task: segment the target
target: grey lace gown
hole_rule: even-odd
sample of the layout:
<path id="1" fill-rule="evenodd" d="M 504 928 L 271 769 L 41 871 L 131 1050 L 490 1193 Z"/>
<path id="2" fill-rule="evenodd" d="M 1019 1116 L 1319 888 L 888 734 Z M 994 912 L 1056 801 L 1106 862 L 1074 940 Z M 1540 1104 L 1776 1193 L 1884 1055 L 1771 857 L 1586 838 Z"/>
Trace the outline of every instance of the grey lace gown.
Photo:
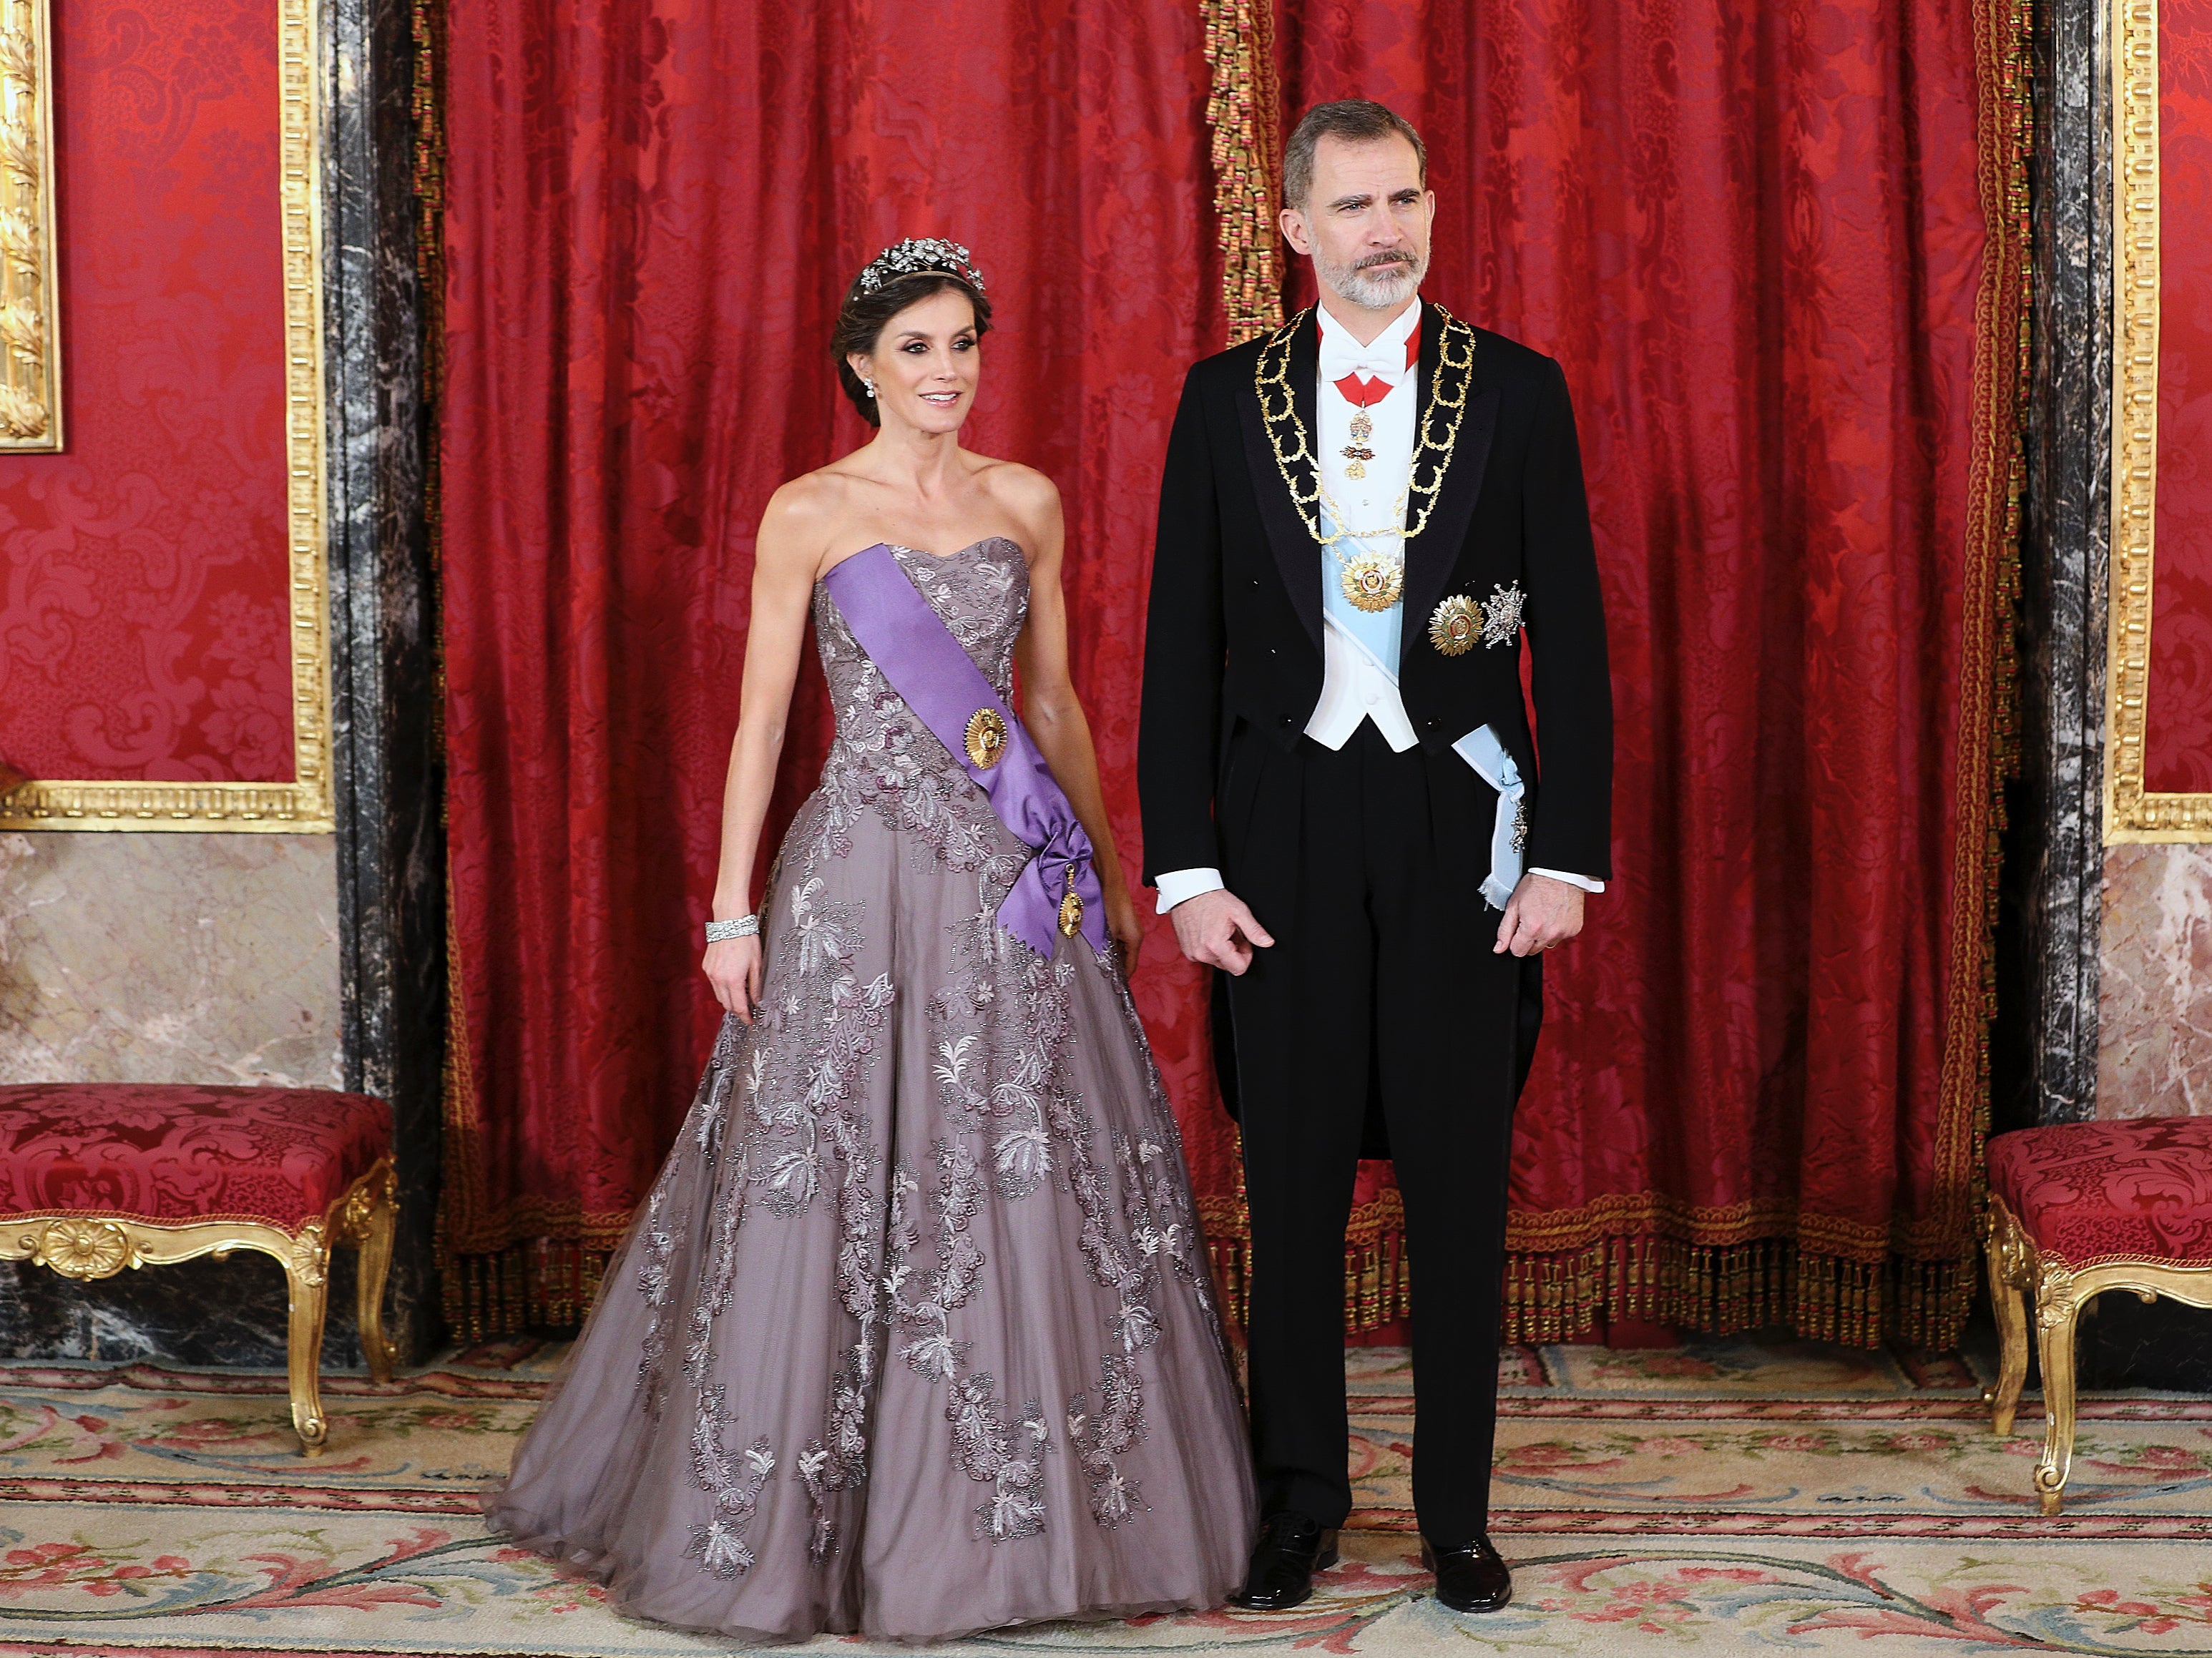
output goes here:
<path id="1" fill-rule="evenodd" d="M 670 1624 L 762 1640 L 842 1631 L 917 1641 L 1019 1622 L 1213 1606 L 1237 1584 L 1255 1523 L 1244 1424 L 1223 1345 L 1176 1124 L 1121 975 L 1076 937 L 1046 960 L 994 924 L 996 908 L 1030 854 L 856 643 L 826 590 L 817 586 L 813 616 L 837 721 L 823 779 L 789 830 L 763 904 L 766 969 L 757 1024 L 726 1018 L 690 1114 L 552 1395 L 518 1448 L 510 1480 L 485 1503 L 495 1528 L 606 1581 L 623 1611 Z M 946 557 L 894 549 L 898 562 L 1004 695 L 1029 594 L 1021 550 L 991 539 Z"/>

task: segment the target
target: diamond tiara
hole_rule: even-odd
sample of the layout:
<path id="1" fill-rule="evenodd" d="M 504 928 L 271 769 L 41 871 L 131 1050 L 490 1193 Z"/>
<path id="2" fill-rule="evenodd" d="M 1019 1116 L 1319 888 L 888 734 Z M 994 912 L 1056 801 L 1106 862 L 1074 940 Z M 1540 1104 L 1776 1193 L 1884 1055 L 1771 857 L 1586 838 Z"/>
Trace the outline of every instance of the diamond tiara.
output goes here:
<path id="1" fill-rule="evenodd" d="M 856 283 L 861 292 L 874 293 L 887 281 L 926 271 L 940 271 L 956 276 L 981 294 L 986 284 L 965 246 L 939 238 L 906 239 L 883 251 L 860 274 Z"/>

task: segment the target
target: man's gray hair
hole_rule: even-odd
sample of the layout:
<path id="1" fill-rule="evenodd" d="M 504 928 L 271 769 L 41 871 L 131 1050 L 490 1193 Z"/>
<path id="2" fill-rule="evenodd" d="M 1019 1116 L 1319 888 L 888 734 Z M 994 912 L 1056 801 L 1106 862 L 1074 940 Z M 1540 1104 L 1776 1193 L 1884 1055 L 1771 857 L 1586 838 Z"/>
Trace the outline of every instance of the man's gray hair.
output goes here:
<path id="1" fill-rule="evenodd" d="M 1399 136 L 1413 147 L 1420 181 L 1425 185 L 1426 148 L 1413 125 L 1382 104 L 1366 100 L 1345 100 L 1317 104 L 1304 115 L 1291 135 L 1285 149 L 1283 169 L 1283 201 L 1285 207 L 1304 211 L 1311 190 L 1315 152 L 1321 137 L 1330 135 L 1350 143 L 1363 143 Z"/>

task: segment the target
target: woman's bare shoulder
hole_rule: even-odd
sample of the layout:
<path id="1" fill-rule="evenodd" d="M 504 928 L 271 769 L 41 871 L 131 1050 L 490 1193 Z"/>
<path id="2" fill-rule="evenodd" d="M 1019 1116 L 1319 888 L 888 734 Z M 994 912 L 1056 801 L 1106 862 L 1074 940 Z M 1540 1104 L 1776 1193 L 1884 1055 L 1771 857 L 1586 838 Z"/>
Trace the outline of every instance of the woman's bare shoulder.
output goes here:
<path id="1" fill-rule="evenodd" d="M 819 524 L 823 527 L 849 508 L 855 478 L 840 472 L 836 463 L 790 479 L 776 488 L 763 513 L 764 527 L 771 519 L 793 528 Z"/>
<path id="2" fill-rule="evenodd" d="M 1040 471 L 1018 462 L 977 455 L 976 482 L 1002 504 L 1012 508 L 1055 506 L 1059 500 L 1059 490 L 1049 477 Z"/>
<path id="3" fill-rule="evenodd" d="M 787 481 L 775 491 L 763 511 L 760 525 L 759 550 L 763 556 L 803 560 L 811 567 L 820 561 L 844 523 L 854 514 L 857 489 L 861 481 L 833 464 Z"/>
<path id="4" fill-rule="evenodd" d="M 1000 507 L 1024 525 L 1029 533 L 1024 538 L 1033 556 L 1049 531 L 1059 524 L 1061 510 L 1060 492 L 1051 478 L 1042 471 L 1017 462 L 981 457 L 982 463 L 975 476 L 976 482 Z"/>

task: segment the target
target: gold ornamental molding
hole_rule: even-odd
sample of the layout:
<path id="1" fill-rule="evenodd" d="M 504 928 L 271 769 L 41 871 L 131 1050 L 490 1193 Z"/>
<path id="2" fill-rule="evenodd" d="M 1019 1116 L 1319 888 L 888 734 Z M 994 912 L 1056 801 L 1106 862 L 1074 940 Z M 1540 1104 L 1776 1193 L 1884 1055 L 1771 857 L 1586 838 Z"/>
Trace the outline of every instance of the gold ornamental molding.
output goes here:
<path id="1" fill-rule="evenodd" d="M 2212 793 L 2154 793 L 2146 786 L 2147 695 L 2153 624 L 2160 345 L 2160 62 L 2157 0 L 2114 0 L 2110 17 L 2112 82 L 2114 280 L 2110 635 L 2107 653 L 2105 841 L 2212 841 Z"/>
<path id="2" fill-rule="evenodd" d="M 280 68 L 280 199 L 286 376 L 287 547 L 295 774 L 291 783 L 29 780 L 0 792 L 0 829 L 330 832 L 335 826 L 330 756 L 331 656 L 327 564 L 321 187 L 319 142 L 320 46 L 313 0 L 278 0 Z M 47 0 L 0 0 L 7 27 L 0 52 L 14 53 L 15 19 L 34 9 L 43 23 Z M 0 193 L 21 177 L 11 127 L 0 153 Z M 0 259 L 12 276 L 17 266 L 13 221 L 0 215 Z M 13 57 L 0 61 L 0 76 L 13 98 Z"/>
<path id="3" fill-rule="evenodd" d="M 52 122 L 52 63 L 48 0 L 0 0 L 0 452 L 54 452 L 63 447 Z"/>

